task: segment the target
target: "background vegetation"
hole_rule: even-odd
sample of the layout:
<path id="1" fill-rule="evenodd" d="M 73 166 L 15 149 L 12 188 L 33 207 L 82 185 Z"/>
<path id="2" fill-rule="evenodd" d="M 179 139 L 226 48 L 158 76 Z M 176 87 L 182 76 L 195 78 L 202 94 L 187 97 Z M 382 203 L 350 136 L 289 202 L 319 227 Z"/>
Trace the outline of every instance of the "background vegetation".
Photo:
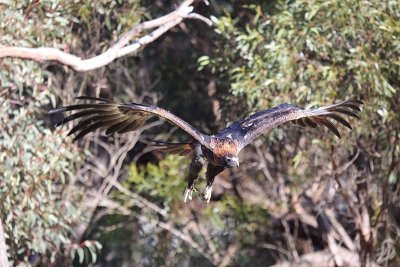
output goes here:
<path id="1" fill-rule="evenodd" d="M 10 261 L 19 266 L 180 266 L 243 266 L 301 264 L 310 259 L 318 266 L 369 265 L 398 266 L 400 245 L 400 108 L 400 12 L 398 0 L 372 1 L 232 1 L 226 0 L 195 4 L 197 12 L 213 18 L 214 26 L 210 28 L 200 21 L 185 21 L 135 55 L 125 57 L 94 71 L 79 73 L 53 62 L 38 63 L 14 58 L 0 59 L 0 217 L 3 223 Z M 146 131 L 108 138 L 99 131 L 76 143 L 66 136 L 67 128 L 54 129 L 53 124 L 60 118 L 51 118 L 46 112 L 53 107 L 72 103 L 75 95 L 94 95 L 126 101 L 154 103 L 170 110 L 208 133 L 214 132 L 246 114 L 286 102 L 311 107 L 351 98 L 365 101 L 360 120 L 351 120 L 354 130 L 341 129 L 342 140 L 322 130 L 304 130 L 289 124 L 276 129 L 241 152 L 241 167 L 237 170 L 227 170 L 216 179 L 211 204 L 203 205 L 197 197 L 190 203 L 181 202 L 189 160 L 175 156 L 167 156 L 146 147 L 146 139 L 181 141 L 188 139 L 179 130 L 159 121 L 151 122 Z M 101 53 L 131 27 L 139 22 L 159 17 L 173 10 L 179 1 L 102 0 L 93 2 L 56 0 L 38 1 L 0 1 L 0 45 L 35 47 L 45 46 L 56 47 L 85 58 Z"/>

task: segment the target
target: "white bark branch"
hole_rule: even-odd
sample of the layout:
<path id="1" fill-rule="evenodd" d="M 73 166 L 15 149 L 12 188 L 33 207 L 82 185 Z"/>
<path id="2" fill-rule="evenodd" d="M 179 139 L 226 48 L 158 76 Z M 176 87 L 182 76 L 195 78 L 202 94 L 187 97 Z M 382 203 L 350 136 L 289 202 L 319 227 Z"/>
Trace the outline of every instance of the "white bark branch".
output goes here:
<path id="1" fill-rule="evenodd" d="M 0 266 L 5 267 L 9 267 L 9 264 L 7 254 L 5 238 L 3 228 L 1 218 L 0 221 Z"/>
<path id="2" fill-rule="evenodd" d="M 62 64 L 70 67 L 76 71 L 83 72 L 95 69 L 106 65 L 119 58 L 137 51 L 142 47 L 152 42 L 169 30 L 174 27 L 186 18 L 198 19 L 205 22 L 209 25 L 212 25 L 211 20 L 193 12 L 193 5 L 194 0 L 184 0 L 177 9 L 168 14 L 153 20 L 144 22 L 134 27 L 128 32 L 124 34 L 115 44 L 103 53 L 97 56 L 87 59 L 83 59 L 79 57 L 62 51 L 56 48 L 44 47 L 38 48 L 16 47 L 4 46 L 0 48 L 0 58 L 13 57 L 33 60 L 38 62 L 49 61 L 56 61 Z M 137 39 L 131 44 L 128 45 L 129 42 L 143 31 L 151 28 L 157 28 L 151 32 Z"/>

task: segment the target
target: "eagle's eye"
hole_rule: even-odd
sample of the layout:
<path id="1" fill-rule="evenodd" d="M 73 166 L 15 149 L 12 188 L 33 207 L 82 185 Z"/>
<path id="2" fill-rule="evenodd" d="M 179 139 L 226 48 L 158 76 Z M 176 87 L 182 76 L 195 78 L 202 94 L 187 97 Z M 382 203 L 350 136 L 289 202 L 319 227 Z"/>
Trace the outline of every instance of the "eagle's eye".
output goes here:
<path id="1" fill-rule="evenodd" d="M 236 156 L 225 156 L 224 159 L 225 160 L 225 164 L 229 167 L 239 167 L 239 158 Z"/>

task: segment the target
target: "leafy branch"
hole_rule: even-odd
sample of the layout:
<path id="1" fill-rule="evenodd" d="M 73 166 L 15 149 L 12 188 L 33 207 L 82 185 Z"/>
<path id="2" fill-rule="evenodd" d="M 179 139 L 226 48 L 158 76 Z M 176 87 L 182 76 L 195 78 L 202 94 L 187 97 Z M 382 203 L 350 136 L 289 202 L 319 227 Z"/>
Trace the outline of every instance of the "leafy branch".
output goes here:
<path id="1" fill-rule="evenodd" d="M 83 59 L 77 56 L 60 50 L 56 48 L 46 47 L 33 48 L 8 46 L 0 47 L 0 58 L 13 57 L 33 60 L 40 62 L 53 60 L 70 67 L 76 71 L 83 72 L 99 68 L 104 66 L 119 58 L 137 51 L 142 47 L 152 42 L 187 18 L 196 19 L 200 20 L 211 26 L 212 24 L 211 20 L 199 14 L 193 12 L 194 7 L 192 5 L 195 0 L 185 0 L 172 12 L 159 18 L 141 23 L 141 24 L 133 26 L 131 30 L 122 35 L 120 39 L 112 46 L 103 53 L 94 57 L 87 59 Z M 137 38 L 130 45 L 129 42 L 136 37 L 145 30 L 156 28 L 152 32 Z"/>

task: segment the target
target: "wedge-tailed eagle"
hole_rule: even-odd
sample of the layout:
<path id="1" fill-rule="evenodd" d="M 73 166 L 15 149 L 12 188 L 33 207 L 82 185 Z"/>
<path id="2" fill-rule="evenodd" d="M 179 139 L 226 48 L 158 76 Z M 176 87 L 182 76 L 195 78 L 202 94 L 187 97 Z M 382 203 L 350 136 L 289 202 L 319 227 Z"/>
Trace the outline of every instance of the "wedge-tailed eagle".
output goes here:
<path id="1" fill-rule="evenodd" d="M 64 118 L 57 126 L 61 125 L 76 119 L 80 119 L 67 135 L 75 134 L 74 141 L 99 128 L 106 128 L 105 134 L 122 133 L 136 130 L 145 124 L 146 120 L 152 116 L 160 117 L 177 126 L 191 136 L 192 141 L 188 143 L 166 144 L 159 148 L 165 151 L 182 155 L 192 154 L 192 160 L 189 170 L 187 187 L 184 194 L 184 201 L 191 200 L 195 181 L 204 165 L 207 164 L 206 186 L 200 193 L 202 200 L 209 202 L 211 197 L 212 185 L 215 177 L 225 169 L 239 166 L 239 152 L 247 145 L 260 135 L 281 124 L 289 121 L 299 126 L 315 128 L 319 125 L 323 125 L 340 138 L 339 132 L 331 120 L 335 121 L 352 130 L 352 128 L 346 119 L 342 115 L 358 118 L 357 112 L 360 111 L 361 100 L 347 100 L 331 105 L 310 109 L 303 109 L 291 104 L 284 104 L 265 110 L 257 112 L 252 115 L 231 124 L 226 128 L 214 135 L 209 135 L 202 133 L 183 120 L 166 110 L 156 106 L 133 103 L 118 103 L 105 99 L 86 96 L 79 96 L 78 100 L 90 100 L 92 103 L 84 103 L 67 106 L 52 110 L 49 113 L 62 113 L 68 111 L 78 111 Z"/>

